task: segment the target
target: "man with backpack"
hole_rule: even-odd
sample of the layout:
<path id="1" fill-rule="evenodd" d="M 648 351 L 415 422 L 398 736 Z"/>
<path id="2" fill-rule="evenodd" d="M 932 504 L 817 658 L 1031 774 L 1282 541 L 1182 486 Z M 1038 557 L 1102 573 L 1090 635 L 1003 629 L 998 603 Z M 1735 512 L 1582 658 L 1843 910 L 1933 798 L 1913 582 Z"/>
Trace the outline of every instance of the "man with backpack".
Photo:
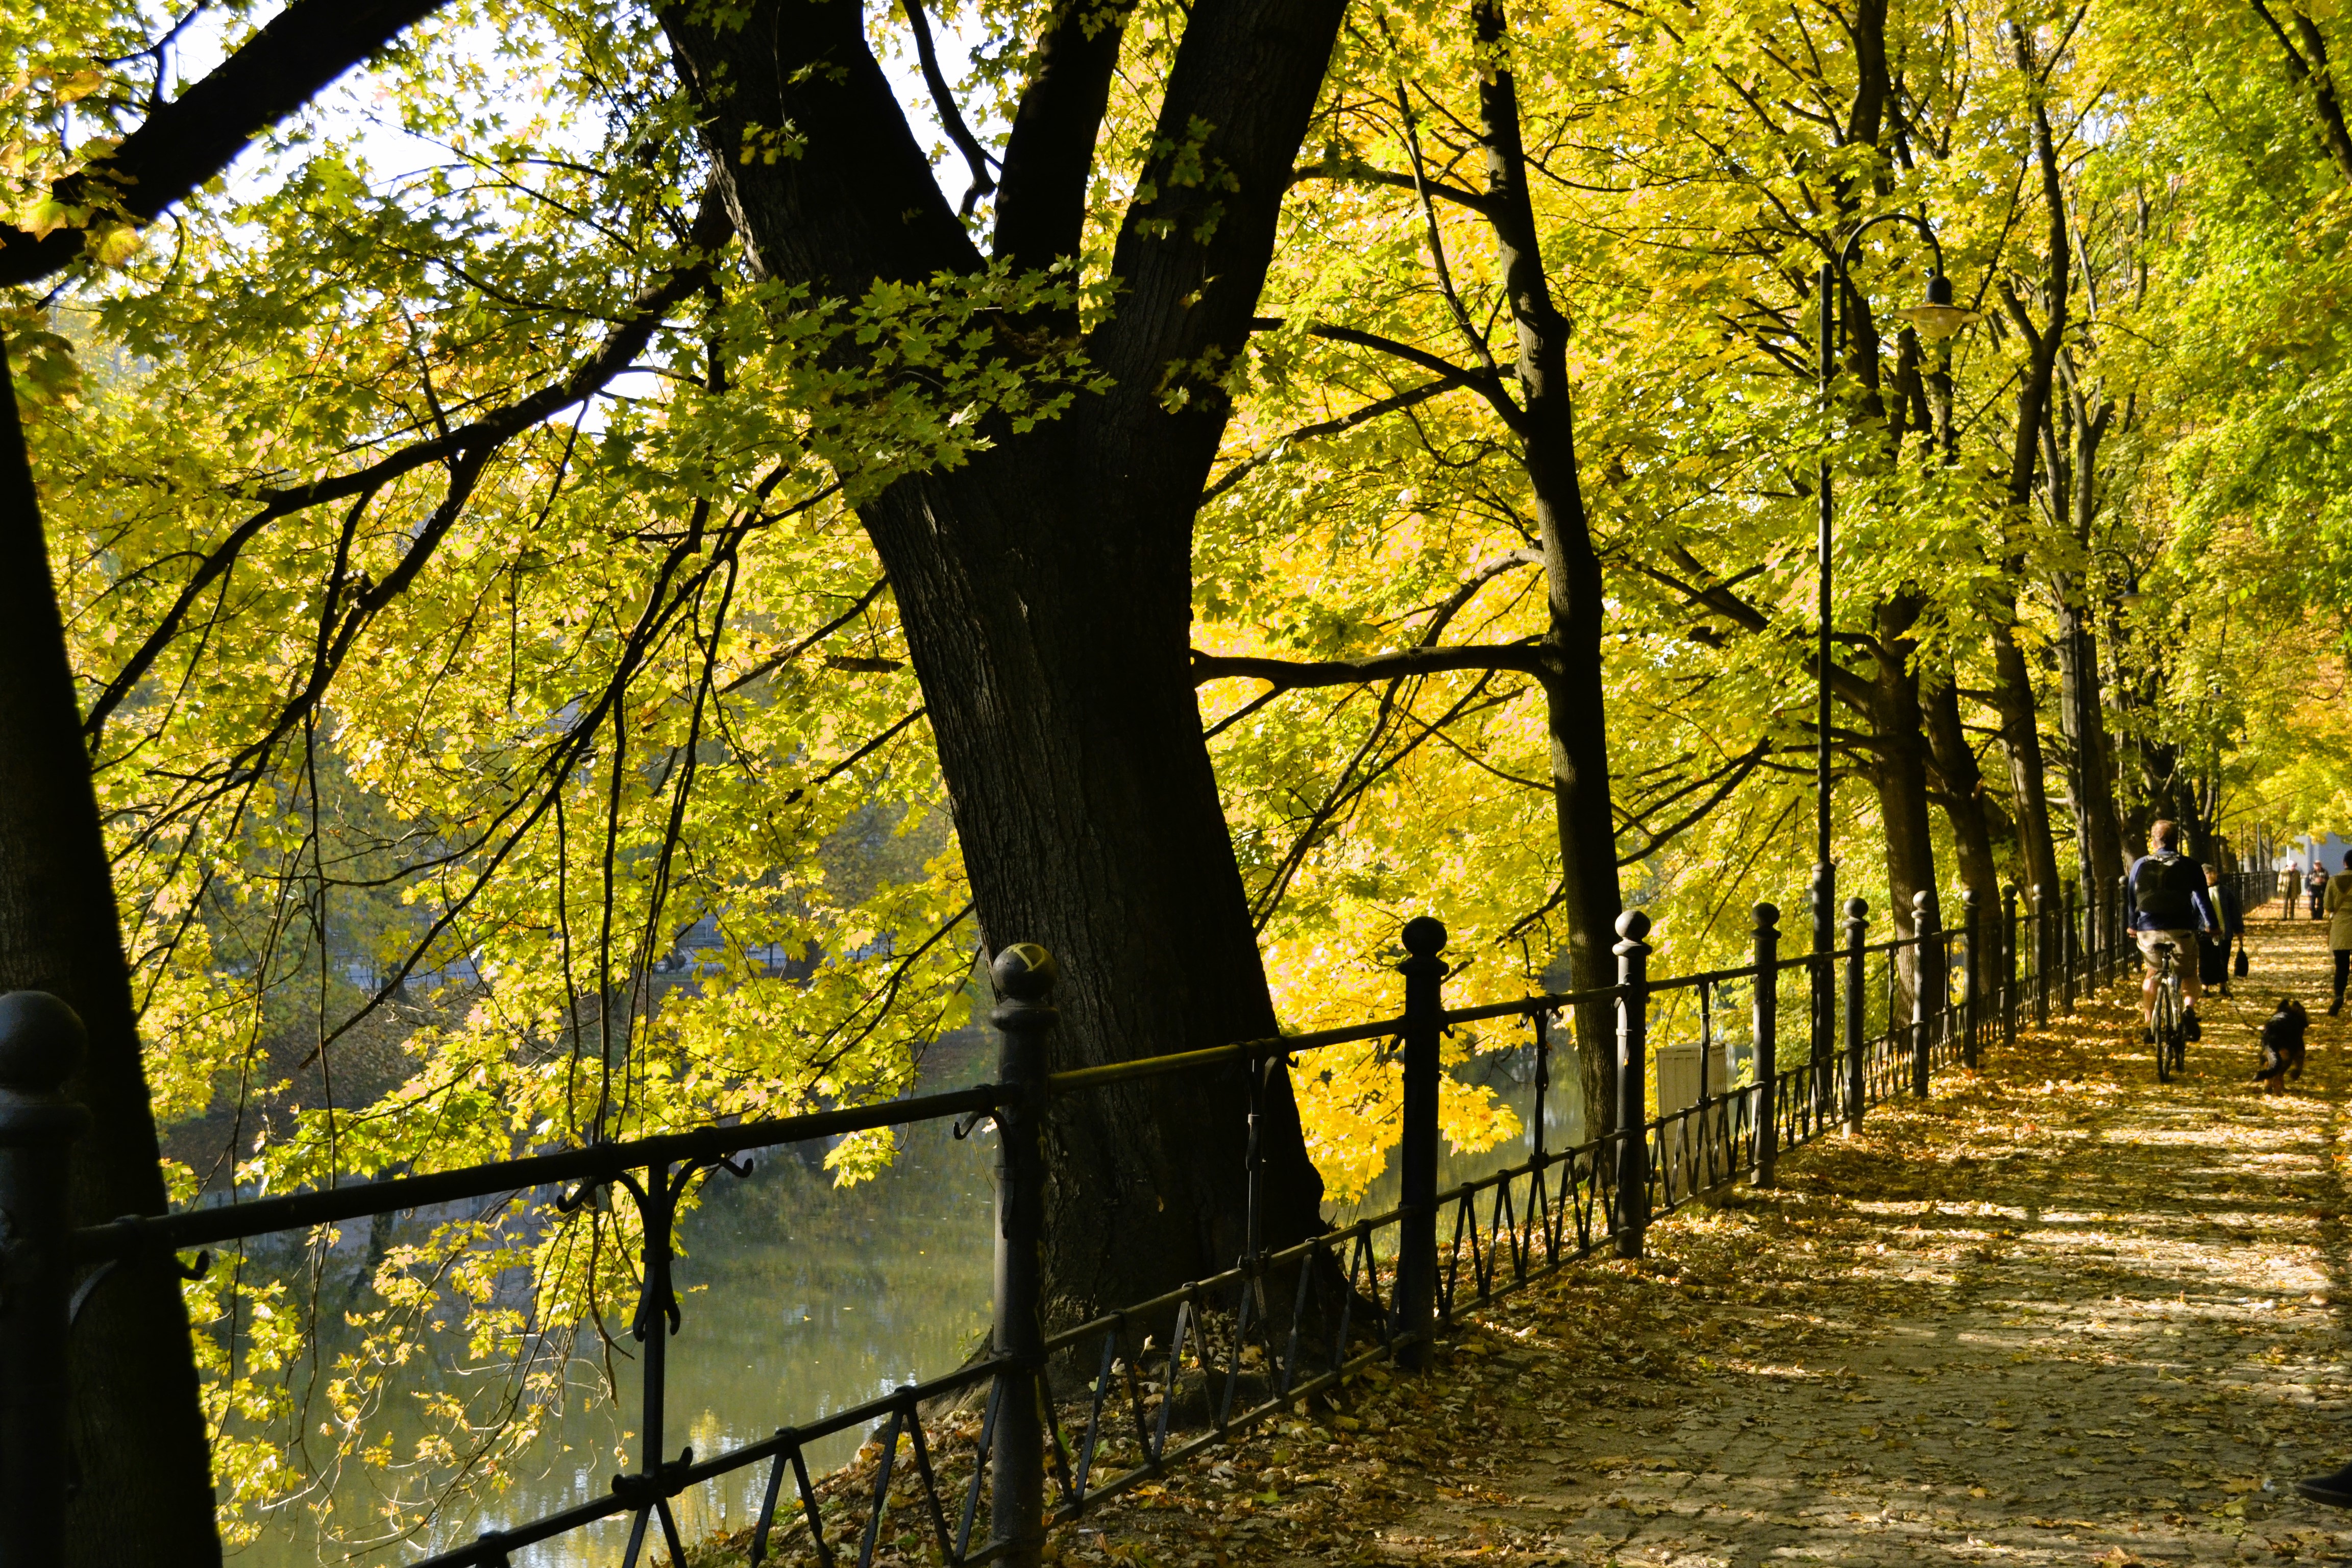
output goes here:
<path id="1" fill-rule="evenodd" d="M 2126 882 L 2131 906 L 2128 921 L 2147 964 L 2143 990 L 2147 1039 L 2153 1041 L 2161 944 L 2169 943 L 2185 1005 L 2181 1024 L 2185 1039 L 2196 1042 L 2201 1035 L 2195 1007 L 2200 994 L 2199 943 L 2201 932 L 2221 931 L 2222 925 L 2210 900 L 2203 867 L 2179 853 L 2179 827 L 2170 820 L 2158 820 L 2150 826 L 2149 853 L 2132 864 Z"/>

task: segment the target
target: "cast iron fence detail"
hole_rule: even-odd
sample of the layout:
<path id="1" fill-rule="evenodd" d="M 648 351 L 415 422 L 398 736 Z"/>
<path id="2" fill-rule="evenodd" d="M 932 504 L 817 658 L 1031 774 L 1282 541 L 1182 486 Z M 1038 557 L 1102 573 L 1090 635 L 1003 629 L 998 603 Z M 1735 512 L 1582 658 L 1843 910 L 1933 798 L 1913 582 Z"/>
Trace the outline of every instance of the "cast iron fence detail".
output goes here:
<path id="1" fill-rule="evenodd" d="M 671 1500 L 706 1481 L 765 1467 L 750 1561 L 872 1562 L 882 1545 L 930 1547 L 949 1564 L 1037 1563 L 1045 1531 L 1383 1358 L 1414 1368 L 1458 1316 L 1601 1250 L 1637 1258 L 1651 1222 L 1736 1181 L 1772 1184 L 1778 1157 L 1900 1095 L 1924 1096 L 1935 1068 L 1974 1063 L 1994 1022 L 2012 1043 L 2021 1008 L 2046 1018 L 2054 981 L 2066 997 L 2135 968 L 2121 896 L 2087 901 L 2077 948 L 2041 890 L 2023 910 L 2012 887 L 1991 915 L 1971 889 L 1956 930 L 1921 896 L 1911 936 L 1873 942 L 1863 900 L 1846 903 L 1843 949 L 1783 957 L 1777 907 L 1757 905 L 1751 964 L 1654 981 L 1645 913 L 1620 917 L 1615 986 L 1452 1009 L 1444 1005 L 1445 928 L 1424 916 L 1404 926 L 1404 1013 L 1358 1026 L 1058 1072 L 1050 1069 L 1055 961 L 1033 943 L 1005 948 L 992 964 L 1002 1049 L 996 1083 L 879 1104 L 708 1128 L 71 1229 L 64 1205 L 66 1159 L 86 1116 L 58 1092 L 80 1048 L 80 1023 L 62 1003 L 37 992 L 0 995 L 0 1568 L 58 1562 L 68 1475 L 64 1347 L 75 1308 L 114 1270 L 158 1264 L 249 1238 L 457 1201 L 551 1190 L 561 1211 L 616 1187 L 632 1200 L 643 1228 L 642 1288 L 629 1333 L 642 1342 L 638 1467 L 594 1498 L 419 1561 L 415 1568 L 504 1568 L 516 1551 L 610 1518 L 631 1521 L 621 1568 L 638 1568 L 654 1531 L 675 1562 L 685 1553 Z M 709 1458 L 665 1450 L 667 1340 L 683 1326 L 672 1278 L 672 1230 L 681 1199 L 714 1172 L 749 1173 L 737 1157 L 812 1139 L 951 1119 L 961 1138 L 984 1119 L 997 1131 L 994 1288 L 988 1353 L 960 1369 Z M 1039 1323 L 1041 1240 L 1045 1221 L 1039 1131 L 1054 1100 L 1167 1073 L 1240 1071 L 1249 1089 L 1246 1252 L 1230 1269 L 1051 1335 Z M 1259 1237 L 1256 1109 L 1271 1074 L 1309 1051 L 1386 1042 L 1402 1060 L 1404 1097 L 1399 1206 L 1287 1247 L 1267 1249 Z M 1440 1037 L 1449 1030 L 1526 1026 L 1535 1058 L 1530 1158 L 1440 1194 L 1435 1189 Z M 1553 1059 L 1582 1004 L 1613 1011 L 1619 1091 L 1612 1129 L 1564 1152 L 1549 1148 L 1546 1123 Z M 1645 1092 L 1654 1011 L 1689 999 L 1697 1016 L 1701 1068 L 1696 1102 L 1652 1112 Z M 851 1430 L 879 1437 L 872 1479 L 811 1476 L 810 1447 Z M 1711 1080 L 1727 998 L 1745 994 L 1749 1029 L 1747 1081 Z M 1804 1013 L 1805 1058 L 1781 1066 L 1784 984 Z M 924 1415 L 968 1400 L 982 1406 L 976 1428 L 957 1431 Z"/>

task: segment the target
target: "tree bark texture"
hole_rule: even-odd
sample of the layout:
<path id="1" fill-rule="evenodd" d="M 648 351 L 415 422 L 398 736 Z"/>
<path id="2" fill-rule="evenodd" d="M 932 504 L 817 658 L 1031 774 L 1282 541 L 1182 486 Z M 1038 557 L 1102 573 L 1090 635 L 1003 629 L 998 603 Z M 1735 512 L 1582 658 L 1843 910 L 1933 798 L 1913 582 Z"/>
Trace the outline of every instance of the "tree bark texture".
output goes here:
<path id="1" fill-rule="evenodd" d="M 1268 1035 L 1276 1024 L 1205 743 L 1189 665 L 1192 520 L 1230 409 L 1213 376 L 1183 368 L 1227 362 L 1242 351 L 1271 250 L 1276 216 L 1341 15 L 1339 0 L 1205 0 L 1193 8 L 1166 86 L 1161 136 L 1228 177 L 1220 189 L 1153 168 L 1158 195 L 1131 207 L 1113 258 L 1119 303 L 1084 346 L 1113 384 L 1025 435 L 1007 431 L 963 468 L 906 479 L 859 508 L 895 591 L 942 762 L 986 943 L 1041 942 L 1062 964 L 1055 1066 L 1095 1064 Z M 755 268 L 856 299 L 874 281 L 975 271 L 983 260 L 943 198 L 866 41 L 857 8 L 802 0 L 757 0 L 739 26 L 719 28 L 675 9 L 663 17 Z M 1118 1305 L 1233 1263 L 1244 1247 L 1246 1081 L 1240 1068 L 1066 1100 L 1049 1126 L 1048 1312 L 1057 1321 Z M 1075 252 L 1114 47 L 1070 44 L 1032 78 L 1008 147 L 998 248 L 1029 266 Z M 1319 1227 L 1320 1184 L 1305 1152 L 1287 1079 L 1276 1072 L 1262 1123 L 1264 1242 L 1280 1246 Z M 787 124 L 807 140 L 803 155 L 769 163 L 733 155 L 758 129 Z"/>
<path id="2" fill-rule="evenodd" d="M 88 1031 L 87 1054 L 65 1091 L 91 1113 L 92 1124 L 72 1151 L 70 1210 L 78 1226 L 165 1211 L 166 1196 L 109 866 L 86 759 L 40 512 L 10 380 L 0 369 L 0 989 L 38 989 L 59 995 L 80 1014 Z M 67 1521 L 74 1568 L 167 1568 L 219 1563 L 207 1445 L 180 1283 L 168 1258 L 121 1268 L 87 1300 L 69 1341 L 72 1456 L 79 1479 Z"/>

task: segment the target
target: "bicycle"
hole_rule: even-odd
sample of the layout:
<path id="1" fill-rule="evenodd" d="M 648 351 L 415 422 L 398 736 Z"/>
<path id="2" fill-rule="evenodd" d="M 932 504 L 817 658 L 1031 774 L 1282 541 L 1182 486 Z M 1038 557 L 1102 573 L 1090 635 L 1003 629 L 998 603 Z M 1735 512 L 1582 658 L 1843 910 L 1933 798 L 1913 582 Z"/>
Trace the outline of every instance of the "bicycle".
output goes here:
<path id="1" fill-rule="evenodd" d="M 2156 943 L 2158 959 L 2158 986 L 2152 1031 L 2155 1037 L 2157 1074 L 2159 1084 L 2168 1082 L 2174 1073 L 2185 1071 L 2186 1055 L 2185 1010 L 2179 973 L 2175 965 L 2175 945 L 2168 942 Z"/>

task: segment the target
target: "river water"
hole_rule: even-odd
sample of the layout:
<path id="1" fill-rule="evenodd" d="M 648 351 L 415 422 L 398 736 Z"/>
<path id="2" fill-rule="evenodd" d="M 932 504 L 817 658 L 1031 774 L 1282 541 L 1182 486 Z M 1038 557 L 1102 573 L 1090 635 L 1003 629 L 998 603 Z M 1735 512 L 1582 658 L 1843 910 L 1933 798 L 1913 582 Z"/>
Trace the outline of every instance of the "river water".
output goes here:
<path id="1" fill-rule="evenodd" d="M 896 1163 L 879 1178 L 843 1190 L 814 1163 L 817 1151 L 773 1152 L 740 1181 L 719 1173 L 679 1227 L 682 1331 L 670 1341 L 667 1448 L 707 1457 L 865 1401 L 920 1377 L 950 1372 L 982 1341 L 989 1317 L 994 1145 L 985 1128 L 964 1142 L 936 1125 L 908 1130 Z M 613 1473 L 635 1462 L 636 1363 L 618 1359 L 621 1400 L 574 1397 L 511 1486 L 476 1510 L 446 1520 L 420 1541 L 370 1551 L 364 1561 L 397 1563 L 608 1492 Z M 306 1568 L 348 1556 L 307 1504 L 278 1513 L 259 1542 L 235 1553 L 245 1568 Z M 688 1541 L 753 1520 L 768 1468 L 763 1463 L 682 1497 L 675 1507 Z M 528 1568 L 613 1568 L 625 1545 L 626 1521 L 621 1519 L 516 1554 Z M 1532 1108 L 1530 1053 L 1519 1050 L 1475 1058 L 1463 1076 L 1487 1082 L 1527 1119 Z M 331 1512 L 347 1539 L 380 1510 L 381 1473 L 352 1469 L 335 1489 Z M 994 1055 L 982 1042 L 966 1041 L 964 1049 L 940 1052 L 921 1088 L 931 1092 L 984 1079 Z M 1441 1152 L 1440 1189 L 1526 1157 L 1531 1140 L 1524 1136 L 1476 1155 Z M 1394 1205 L 1398 1179 L 1393 1163 L 1359 1205 L 1326 1208 L 1335 1224 Z M 809 1454 L 813 1472 L 847 1461 L 863 1436 L 845 1432 Z M 1564 1148 L 1580 1131 L 1555 1110 L 1547 1120 L 1549 1147 Z"/>

